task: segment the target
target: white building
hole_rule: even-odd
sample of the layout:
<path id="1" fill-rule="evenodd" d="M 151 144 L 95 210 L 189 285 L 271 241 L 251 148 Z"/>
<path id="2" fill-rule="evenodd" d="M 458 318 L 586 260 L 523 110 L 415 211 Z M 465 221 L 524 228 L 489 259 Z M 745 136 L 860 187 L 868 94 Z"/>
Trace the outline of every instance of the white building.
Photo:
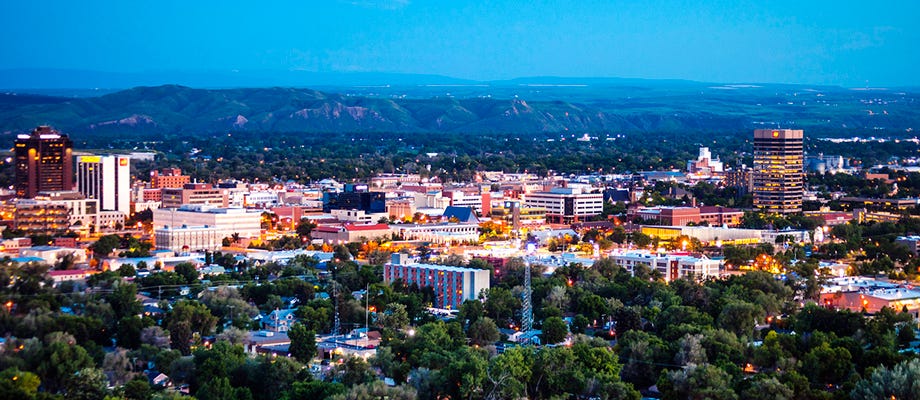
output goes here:
<path id="1" fill-rule="evenodd" d="M 87 258 L 86 251 L 82 249 L 68 248 L 53 246 L 35 246 L 28 248 L 23 248 L 19 250 L 19 257 L 34 257 L 43 259 L 46 264 L 53 266 L 59 262 L 66 256 L 72 256 L 74 264 L 85 263 Z"/>
<path id="2" fill-rule="evenodd" d="M 695 257 L 689 255 L 656 253 L 644 250 L 635 250 L 622 253 L 614 253 L 609 256 L 616 264 L 634 274 L 636 266 L 643 264 L 661 273 L 665 280 L 669 282 L 677 279 L 684 278 L 700 280 L 720 276 L 720 262 L 703 256 Z"/>
<path id="3" fill-rule="evenodd" d="M 153 224 L 154 228 L 203 227 L 212 227 L 221 230 L 223 234 L 222 238 L 231 236 L 235 233 L 244 238 L 260 237 L 261 231 L 261 212 L 257 210 L 250 210 L 239 208 L 222 208 L 205 205 L 184 205 L 176 209 L 153 209 Z"/>
<path id="4" fill-rule="evenodd" d="M 198 251 L 215 251 L 221 249 L 223 240 L 227 236 L 222 228 L 201 226 L 194 227 L 183 226 L 179 227 L 163 227 L 154 229 L 155 244 L 157 249 L 168 250 L 179 253 Z"/>
<path id="5" fill-rule="evenodd" d="M 457 207 L 469 207 L 473 209 L 478 213 L 482 213 L 482 208 L 483 198 L 482 194 L 465 192 L 460 190 L 445 191 L 446 197 L 450 199 L 450 205 Z"/>
<path id="6" fill-rule="evenodd" d="M 254 191 L 243 194 L 243 203 L 245 207 L 256 207 L 265 208 L 277 206 L 280 204 L 278 191 Z"/>
<path id="7" fill-rule="evenodd" d="M 695 174 L 702 176 L 711 176 L 723 173 L 724 172 L 723 163 L 717 158 L 713 158 L 711 153 L 708 147 L 700 147 L 698 158 L 695 160 L 688 161 L 688 173 Z"/>
<path id="8" fill-rule="evenodd" d="M 86 198 L 99 200 L 99 209 L 103 211 L 118 211 L 128 215 L 130 211 L 131 194 L 130 182 L 131 178 L 130 169 L 130 159 L 126 156 L 78 156 L 77 161 L 77 188 Z"/>
<path id="9" fill-rule="evenodd" d="M 424 193 L 414 192 L 409 192 L 406 194 L 414 197 L 416 208 L 430 208 L 443 210 L 450 205 L 451 199 L 442 196 L 440 191 L 429 191 Z"/>
<path id="10" fill-rule="evenodd" d="M 375 223 L 382 218 L 388 218 L 389 214 L 385 213 L 374 213 L 368 214 L 363 210 L 337 210 L 330 210 L 330 214 L 339 221 L 363 224 L 370 224 Z"/>
<path id="11" fill-rule="evenodd" d="M 570 223 L 589 219 L 603 212 L 603 193 L 584 193 L 580 188 L 554 188 L 547 192 L 539 192 L 527 194 L 524 199 L 524 207 L 545 209 L 547 221 L 562 223 Z"/>
<path id="12" fill-rule="evenodd" d="M 406 240 L 419 240 L 442 244 L 455 244 L 467 242 L 479 242 L 479 228 L 478 224 L 463 223 L 442 223 L 440 224 L 414 224 L 392 225 L 391 229 Z"/>

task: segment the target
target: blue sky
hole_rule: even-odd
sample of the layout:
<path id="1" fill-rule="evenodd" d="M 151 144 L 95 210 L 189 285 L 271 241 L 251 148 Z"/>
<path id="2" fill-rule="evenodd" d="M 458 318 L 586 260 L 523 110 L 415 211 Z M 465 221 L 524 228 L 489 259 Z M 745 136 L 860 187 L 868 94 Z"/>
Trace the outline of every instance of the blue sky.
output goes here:
<path id="1" fill-rule="evenodd" d="M 833 84 L 852 86 L 920 85 L 920 37 L 917 19 L 920 15 L 920 1 L 867 2 L 863 1 L 577 1 L 341 0 L 240 2 L 228 1 L 22 1 L 0 1 L 0 69 L 37 67 L 129 72 L 189 70 L 282 70 L 387 72 L 437 74 L 480 81 L 533 76 L 660 78 L 723 82 L 759 82 Z"/>

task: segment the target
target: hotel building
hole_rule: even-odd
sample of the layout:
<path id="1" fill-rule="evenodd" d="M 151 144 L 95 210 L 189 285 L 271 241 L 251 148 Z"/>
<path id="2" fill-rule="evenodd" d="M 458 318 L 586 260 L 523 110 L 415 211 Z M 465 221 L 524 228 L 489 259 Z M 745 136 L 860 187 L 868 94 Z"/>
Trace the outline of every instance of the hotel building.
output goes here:
<path id="1" fill-rule="evenodd" d="M 104 211 L 119 211 L 126 215 L 130 214 L 131 193 L 130 188 L 131 175 L 129 158 L 125 156 L 78 156 L 77 161 L 77 189 L 88 199 L 98 199 L 100 209 Z"/>
<path id="2" fill-rule="evenodd" d="M 33 198 L 38 192 L 47 191 L 68 191 L 73 189 L 73 144 L 67 135 L 63 135 L 48 126 L 40 126 L 27 135 L 19 135 L 14 145 L 15 161 L 15 179 L 14 184 L 17 198 Z"/>
<path id="3" fill-rule="evenodd" d="M 439 265 L 408 263 L 407 254 L 393 254 L 393 262 L 384 265 L 384 280 L 388 283 L 398 280 L 402 280 L 407 284 L 416 284 L 421 287 L 429 287 L 433 289 L 436 297 L 434 307 L 445 309 L 458 309 L 464 301 L 477 299 L 479 293 L 490 288 L 490 272 L 485 270 Z"/>

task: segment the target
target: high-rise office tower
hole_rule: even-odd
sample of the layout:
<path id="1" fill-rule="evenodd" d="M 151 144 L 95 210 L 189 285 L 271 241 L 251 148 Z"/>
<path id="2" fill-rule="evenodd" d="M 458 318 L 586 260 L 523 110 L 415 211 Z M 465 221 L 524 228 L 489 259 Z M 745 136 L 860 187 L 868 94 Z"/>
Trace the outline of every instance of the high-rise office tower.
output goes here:
<path id="1" fill-rule="evenodd" d="M 77 186 L 79 191 L 88 198 L 99 200 L 99 209 L 105 211 L 120 211 L 126 215 L 130 214 L 130 165 L 129 158 L 125 156 L 80 156 L 77 160 Z"/>
<path id="2" fill-rule="evenodd" d="M 785 214 L 801 212 L 804 187 L 803 156 L 803 130 L 775 129 L 762 129 L 754 131 L 754 165 L 752 177 L 753 183 L 753 196 L 754 206 L 767 212 Z"/>
<path id="3" fill-rule="evenodd" d="M 24 198 L 33 198 L 38 192 L 49 191 L 64 191 L 73 190 L 73 163 L 72 154 L 73 144 L 67 135 L 63 135 L 48 126 L 39 126 L 29 134 L 18 135 L 14 148 L 16 168 L 14 185 L 17 197 Z"/>

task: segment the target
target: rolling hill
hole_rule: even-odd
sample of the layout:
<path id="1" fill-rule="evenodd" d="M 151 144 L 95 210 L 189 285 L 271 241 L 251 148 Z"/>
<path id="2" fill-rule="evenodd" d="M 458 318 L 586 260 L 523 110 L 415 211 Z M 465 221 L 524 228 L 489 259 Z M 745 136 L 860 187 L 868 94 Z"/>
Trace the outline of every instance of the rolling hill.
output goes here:
<path id="1" fill-rule="evenodd" d="M 378 89 L 346 87 L 322 91 L 279 87 L 267 88 L 201 89 L 172 85 L 133 88 L 96 97 L 70 98 L 13 93 L 0 94 L 0 132 L 9 134 L 27 131 L 40 124 L 52 125 L 62 131 L 84 134 L 193 134 L 233 131 L 273 132 L 376 132 L 433 133 L 441 132 L 578 133 L 582 132 L 743 131 L 759 127 L 797 127 L 831 132 L 882 131 L 905 135 L 920 125 L 920 110 L 915 93 L 888 90 L 858 91 L 841 88 L 812 89 L 787 85 L 763 86 L 713 86 L 709 84 L 681 82 L 642 86 L 634 82 L 592 83 L 588 85 L 548 85 L 508 82 L 500 85 L 458 85 L 454 88 L 422 86 L 397 86 Z M 462 94 L 463 98 L 443 94 L 449 88 Z"/>

